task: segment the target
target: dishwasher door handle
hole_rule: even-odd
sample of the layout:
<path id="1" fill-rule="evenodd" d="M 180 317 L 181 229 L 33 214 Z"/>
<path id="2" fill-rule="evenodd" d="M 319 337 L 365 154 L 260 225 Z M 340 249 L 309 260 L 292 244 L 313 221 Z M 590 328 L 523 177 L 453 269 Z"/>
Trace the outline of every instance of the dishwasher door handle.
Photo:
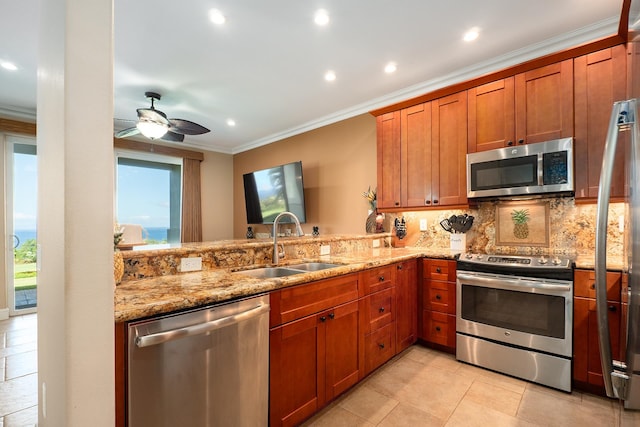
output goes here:
<path id="1" fill-rule="evenodd" d="M 247 320 L 269 311 L 270 307 L 269 304 L 261 304 L 256 307 L 240 313 L 206 322 L 186 327 L 174 329 L 147 335 L 136 337 L 135 342 L 137 347 L 142 348 L 160 344 L 182 338 L 205 333 Z"/>

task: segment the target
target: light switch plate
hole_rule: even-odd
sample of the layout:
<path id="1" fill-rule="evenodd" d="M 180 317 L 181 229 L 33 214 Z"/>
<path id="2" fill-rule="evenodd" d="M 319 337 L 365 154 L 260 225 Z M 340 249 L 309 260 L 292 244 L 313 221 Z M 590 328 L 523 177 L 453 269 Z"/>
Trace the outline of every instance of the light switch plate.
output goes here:
<path id="1" fill-rule="evenodd" d="M 427 219 L 420 219 L 419 228 L 420 231 L 427 231 Z"/>
<path id="2" fill-rule="evenodd" d="M 202 270 L 202 257 L 190 257 L 186 258 L 181 258 L 181 272 L 200 271 Z"/>
<path id="3" fill-rule="evenodd" d="M 330 245 L 321 245 L 320 250 L 320 255 L 329 255 L 330 253 Z"/>

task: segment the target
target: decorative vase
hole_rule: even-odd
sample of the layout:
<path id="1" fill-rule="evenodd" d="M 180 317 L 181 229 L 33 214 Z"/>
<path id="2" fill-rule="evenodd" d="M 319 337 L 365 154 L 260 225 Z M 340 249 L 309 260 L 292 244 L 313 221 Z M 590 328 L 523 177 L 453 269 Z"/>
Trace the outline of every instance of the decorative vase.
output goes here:
<path id="1" fill-rule="evenodd" d="M 120 284 L 122 280 L 124 273 L 124 263 L 122 253 L 118 250 L 114 250 L 114 281 L 116 285 Z"/>
<path id="2" fill-rule="evenodd" d="M 366 220 L 366 232 L 369 233 L 375 233 L 377 228 L 376 219 L 377 215 L 375 211 L 373 210 L 369 210 L 369 214 Z"/>

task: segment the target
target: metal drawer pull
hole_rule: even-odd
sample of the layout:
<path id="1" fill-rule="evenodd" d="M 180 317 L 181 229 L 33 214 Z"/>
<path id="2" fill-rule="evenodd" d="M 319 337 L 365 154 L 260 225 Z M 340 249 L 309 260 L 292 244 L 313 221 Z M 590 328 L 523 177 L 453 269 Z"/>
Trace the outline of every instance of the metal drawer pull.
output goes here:
<path id="1" fill-rule="evenodd" d="M 268 304 L 261 304 L 254 308 L 234 315 L 225 317 L 200 324 L 142 336 L 138 336 L 135 341 L 137 347 L 148 347 L 177 339 L 201 334 L 225 327 L 254 317 L 269 311 L 270 307 Z"/>
<path id="2" fill-rule="evenodd" d="M 380 343 L 378 344 L 381 349 L 384 349 L 385 347 L 384 343 Z"/>
<path id="3" fill-rule="evenodd" d="M 436 326 L 436 328 L 435 328 L 437 332 L 440 332 L 441 330 L 440 326 Z"/>
<path id="4" fill-rule="evenodd" d="M 385 309 L 384 307 L 380 307 L 379 310 L 380 313 L 382 313 L 386 310 Z"/>
<path id="5" fill-rule="evenodd" d="M 380 275 L 378 279 L 381 283 L 382 282 L 386 279 L 385 278 L 382 274 L 381 277 Z"/>
<path id="6" fill-rule="evenodd" d="M 438 293 L 435 298 L 438 300 L 441 300 L 441 297 Z"/>
<path id="7" fill-rule="evenodd" d="M 330 319 L 334 319 L 335 318 L 335 314 L 334 313 L 330 313 L 329 316 Z"/>

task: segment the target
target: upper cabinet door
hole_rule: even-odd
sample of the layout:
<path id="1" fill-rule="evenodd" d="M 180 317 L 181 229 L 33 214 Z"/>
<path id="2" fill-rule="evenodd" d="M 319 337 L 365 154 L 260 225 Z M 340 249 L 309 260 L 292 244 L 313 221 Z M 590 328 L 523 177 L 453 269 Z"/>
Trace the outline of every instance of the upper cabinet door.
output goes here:
<path id="1" fill-rule="evenodd" d="M 515 134 L 514 77 L 507 78 L 469 89 L 468 94 L 468 139 L 467 144 L 469 153 L 500 148 L 514 144 Z"/>
<path id="2" fill-rule="evenodd" d="M 401 203 L 400 180 L 400 160 L 401 152 L 400 129 L 400 111 L 395 111 L 377 117 L 377 179 L 378 183 L 377 192 L 377 207 L 382 208 L 391 208 L 400 207 Z"/>
<path id="3" fill-rule="evenodd" d="M 573 136 L 573 59 L 563 61 L 520 74 L 515 76 L 516 137 L 516 144 L 541 142 L 554 139 Z"/>
<path id="4" fill-rule="evenodd" d="M 434 160 L 432 164 L 432 205 L 458 205 L 467 203 L 466 188 L 467 119 L 467 92 L 464 91 L 432 101 L 432 151 Z"/>
<path id="5" fill-rule="evenodd" d="M 577 199 L 597 198 L 602 160 L 610 116 L 614 102 L 626 99 L 626 49 L 621 45 L 576 58 L 574 63 L 575 71 L 575 158 L 577 167 L 575 173 L 576 188 L 575 193 Z M 618 167 L 613 171 L 611 197 L 624 197 L 625 167 Z M 617 165 L 623 165 L 624 155 L 623 144 L 619 144 L 615 161 Z"/>
<path id="6" fill-rule="evenodd" d="M 431 179 L 432 149 L 431 103 L 426 103 L 401 110 L 401 179 L 402 207 L 421 207 L 431 205 Z"/>

